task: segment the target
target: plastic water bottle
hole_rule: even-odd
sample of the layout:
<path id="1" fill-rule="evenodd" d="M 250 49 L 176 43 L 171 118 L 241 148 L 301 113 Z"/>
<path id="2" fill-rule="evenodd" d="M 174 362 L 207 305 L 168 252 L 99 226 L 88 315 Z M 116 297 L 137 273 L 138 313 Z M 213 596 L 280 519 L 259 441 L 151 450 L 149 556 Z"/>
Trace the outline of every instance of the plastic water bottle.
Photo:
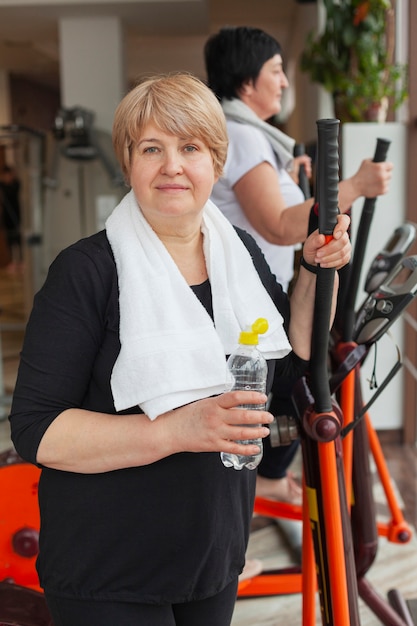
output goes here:
<path id="1" fill-rule="evenodd" d="M 265 393 L 267 377 L 267 364 L 264 357 L 257 348 L 258 342 L 258 335 L 266 332 L 269 324 L 265 318 L 258 318 L 249 329 L 240 333 L 239 340 L 239 345 L 236 351 L 229 356 L 227 364 L 234 378 L 233 390 L 244 390 Z M 248 469 L 255 469 L 261 461 L 263 453 L 263 447 L 262 438 L 239 441 L 239 443 L 257 445 L 260 450 L 258 454 L 249 456 L 232 454 L 223 452 L 219 453 L 224 466 L 240 470 L 244 467 Z M 265 403 L 259 405 L 249 404 L 240 406 L 248 409 L 259 410 L 265 410 Z"/>

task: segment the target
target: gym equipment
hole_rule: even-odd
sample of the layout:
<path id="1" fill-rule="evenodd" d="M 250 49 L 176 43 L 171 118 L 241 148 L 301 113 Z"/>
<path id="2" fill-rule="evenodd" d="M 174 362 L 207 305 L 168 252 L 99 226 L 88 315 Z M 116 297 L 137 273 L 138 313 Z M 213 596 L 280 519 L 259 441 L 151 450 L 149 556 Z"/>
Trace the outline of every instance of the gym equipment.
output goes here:
<path id="1" fill-rule="evenodd" d="M 82 107 L 78 106 L 71 108 L 60 108 L 56 114 L 53 128 L 46 138 L 44 189 L 43 256 L 43 280 L 50 264 L 60 251 L 77 240 L 90 235 L 104 228 L 105 220 L 126 192 L 121 171 L 114 155 L 110 133 L 94 127 L 94 113 Z"/>
<path id="2" fill-rule="evenodd" d="M 276 441 L 282 445 L 293 439 L 296 431 L 301 432 L 305 478 L 303 508 L 259 498 L 255 499 L 255 513 L 269 517 L 303 519 L 303 568 L 287 568 L 263 573 L 255 578 L 239 583 L 238 598 L 303 592 L 303 626 L 315 624 L 315 595 L 319 591 L 323 624 L 358 625 L 357 596 L 361 597 L 386 626 L 409 626 L 413 623 L 406 604 L 395 589 L 388 594 L 389 603 L 379 596 L 364 577 L 375 557 L 379 535 L 399 543 L 405 543 L 411 539 L 411 530 L 404 520 L 394 494 L 378 439 L 366 411 L 372 402 L 363 408 L 359 379 L 359 370 L 371 347 L 398 317 L 416 295 L 415 257 L 401 260 L 415 238 L 415 229 L 411 224 L 397 229 L 370 268 L 366 284 L 371 293 L 364 307 L 369 315 L 369 326 L 365 313 L 357 316 L 355 339 L 362 339 L 364 343 L 346 342 L 340 338 L 333 339 L 334 373 L 328 383 L 332 394 L 339 393 L 340 409 L 331 405 L 326 389 L 318 391 L 319 402 L 324 404 L 325 421 L 313 411 L 316 394 L 311 395 L 305 380 L 300 384 L 294 395 L 304 396 L 304 405 L 298 398 L 298 418 L 283 419 L 275 429 Z M 376 524 L 369 464 L 369 449 L 373 454 L 392 516 L 388 524 Z M 351 292 L 348 301 L 354 306 L 359 273 L 375 201 L 366 199 L 364 205 L 366 227 L 362 228 L 362 240 L 357 243 L 349 275 Z M 344 305 L 344 333 L 350 338 L 356 317 Z M 329 522 L 326 517 L 326 505 L 340 501 L 340 511 L 335 512 L 337 519 Z M 388 146 L 382 139 L 377 147 L 375 160 L 383 160 Z M 323 367 L 327 355 L 322 352 L 320 373 L 316 383 L 328 379 Z M 310 522 L 313 528 L 314 548 L 318 577 L 315 572 L 311 534 L 308 530 Z M 397 364 L 376 395 L 380 393 L 399 368 Z M 334 450 L 326 443 L 322 447 L 319 439 L 334 438 Z M 401 269 L 407 269 L 405 280 L 400 279 Z M 326 546 L 329 533 L 336 534 Z M 305 513 L 310 509 L 310 520 Z M 318 465 L 318 475 L 313 473 Z M 394 305 L 387 304 L 394 299 Z"/>
<path id="3" fill-rule="evenodd" d="M 38 552 L 39 514 L 37 493 L 40 470 L 36 466 L 24 462 L 13 449 L 0 454 L 0 484 L 1 502 L 0 525 L 0 626 L 53 626 L 43 593 L 40 587 L 35 565 Z"/>

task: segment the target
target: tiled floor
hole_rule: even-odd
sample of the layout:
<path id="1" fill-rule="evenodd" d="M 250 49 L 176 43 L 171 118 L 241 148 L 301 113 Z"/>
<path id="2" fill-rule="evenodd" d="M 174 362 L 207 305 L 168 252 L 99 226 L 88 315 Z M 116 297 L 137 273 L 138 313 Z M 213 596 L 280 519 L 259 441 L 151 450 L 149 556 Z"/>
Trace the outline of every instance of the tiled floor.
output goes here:
<path id="1" fill-rule="evenodd" d="M 0 452 L 11 447 L 7 417 L 8 405 L 15 381 L 20 349 L 23 337 L 25 318 L 23 310 L 23 276 L 19 274 L 9 274 L 4 269 L 0 271 L 0 312 L 2 380 L 0 414 Z M 389 542 L 384 538 L 380 538 L 376 558 L 366 577 L 380 595 L 385 598 L 389 589 L 397 589 L 410 606 L 414 606 L 412 601 L 417 599 L 417 540 L 415 536 L 405 546 Z M 302 623 L 302 594 L 277 595 L 268 597 L 237 600 L 232 626 L 295 626 Z M 417 452 L 415 448 L 392 445 L 383 447 L 394 484 L 398 487 L 397 492 L 398 503 L 404 508 L 406 520 L 415 529 L 417 525 Z M 293 563 L 284 535 L 275 521 L 255 517 L 247 556 L 262 559 L 265 570 L 284 567 Z M 378 520 L 386 520 L 389 516 L 385 495 L 376 474 L 374 490 Z M 362 600 L 359 600 L 361 626 L 375 626 L 382 623 Z M 316 601 L 316 624 L 321 624 L 319 605 Z M 417 624 L 417 615 L 413 623 Z"/>

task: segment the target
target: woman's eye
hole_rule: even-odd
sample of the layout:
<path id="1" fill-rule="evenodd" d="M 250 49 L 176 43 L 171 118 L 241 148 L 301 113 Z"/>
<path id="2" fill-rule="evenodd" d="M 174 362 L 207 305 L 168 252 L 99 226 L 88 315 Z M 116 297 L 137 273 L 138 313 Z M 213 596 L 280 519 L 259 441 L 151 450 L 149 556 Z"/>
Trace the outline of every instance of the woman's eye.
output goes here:
<path id="1" fill-rule="evenodd" d="M 149 146 L 142 151 L 145 153 L 156 153 L 158 150 L 158 148 L 154 146 Z"/>
<path id="2" fill-rule="evenodd" d="M 193 152 L 197 151 L 197 147 L 194 145 L 188 145 L 183 149 L 187 152 Z"/>

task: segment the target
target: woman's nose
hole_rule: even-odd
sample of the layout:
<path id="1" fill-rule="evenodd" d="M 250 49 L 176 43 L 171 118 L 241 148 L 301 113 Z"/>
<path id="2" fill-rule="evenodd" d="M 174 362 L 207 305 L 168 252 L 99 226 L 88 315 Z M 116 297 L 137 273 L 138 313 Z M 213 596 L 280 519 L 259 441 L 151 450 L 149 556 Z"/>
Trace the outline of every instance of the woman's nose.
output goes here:
<path id="1" fill-rule="evenodd" d="M 165 153 L 162 165 L 162 172 L 170 176 L 173 176 L 177 174 L 182 172 L 183 168 L 181 156 L 176 150 L 174 151 L 168 151 Z"/>

